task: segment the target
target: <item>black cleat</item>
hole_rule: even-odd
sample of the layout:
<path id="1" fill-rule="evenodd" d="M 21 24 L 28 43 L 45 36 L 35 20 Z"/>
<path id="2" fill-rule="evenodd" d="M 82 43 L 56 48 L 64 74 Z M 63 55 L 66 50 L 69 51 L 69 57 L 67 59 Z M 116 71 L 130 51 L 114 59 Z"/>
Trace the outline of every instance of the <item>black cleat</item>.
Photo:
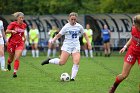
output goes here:
<path id="1" fill-rule="evenodd" d="M 10 72 L 11 68 L 11 65 L 9 64 L 8 63 L 7 68 Z"/>
<path id="2" fill-rule="evenodd" d="M 13 74 L 13 78 L 16 78 L 18 76 L 15 74 Z"/>
<path id="3" fill-rule="evenodd" d="M 116 88 L 115 88 L 113 85 L 109 91 L 109 93 L 114 93 Z"/>
<path id="4" fill-rule="evenodd" d="M 76 81 L 74 79 L 70 79 L 70 81 Z"/>
<path id="5" fill-rule="evenodd" d="M 48 59 L 42 62 L 41 65 L 49 64 L 50 57 L 49 59 L 48 57 Z"/>

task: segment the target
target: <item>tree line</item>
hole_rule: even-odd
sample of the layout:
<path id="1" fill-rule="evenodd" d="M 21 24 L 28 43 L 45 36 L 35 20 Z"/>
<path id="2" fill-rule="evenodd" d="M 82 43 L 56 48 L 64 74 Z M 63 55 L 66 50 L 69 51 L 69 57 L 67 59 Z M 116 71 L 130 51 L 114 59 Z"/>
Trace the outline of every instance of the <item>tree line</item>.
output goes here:
<path id="1" fill-rule="evenodd" d="M 23 12 L 27 15 L 38 15 L 55 14 L 67 14 L 73 11 L 78 12 L 80 14 L 91 14 L 108 13 L 139 13 L 140 5 L 140 0 L 0 0 L 0 15 L 8 15 L 13 13 L 17 11 L 21 11 Z"/>

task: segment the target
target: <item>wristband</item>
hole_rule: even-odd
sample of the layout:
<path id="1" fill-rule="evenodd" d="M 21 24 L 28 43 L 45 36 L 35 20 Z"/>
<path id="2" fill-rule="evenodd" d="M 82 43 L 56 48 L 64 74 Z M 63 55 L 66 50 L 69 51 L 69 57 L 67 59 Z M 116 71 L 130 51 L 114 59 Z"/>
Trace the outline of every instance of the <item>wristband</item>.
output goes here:
<path id="1" fill-rule="evenodd" d="M 127 48 L 126 44 L 123 48 Z"/>

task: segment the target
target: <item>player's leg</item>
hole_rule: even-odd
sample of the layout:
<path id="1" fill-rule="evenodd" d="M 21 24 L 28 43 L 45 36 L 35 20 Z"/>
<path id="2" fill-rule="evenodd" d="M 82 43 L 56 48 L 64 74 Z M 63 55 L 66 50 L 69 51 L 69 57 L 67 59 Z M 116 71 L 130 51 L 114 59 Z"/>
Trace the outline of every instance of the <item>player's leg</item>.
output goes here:
<path id="1" fill-rule="evenodd" d="M 53 56 L 54 58 L 56 55 L 56 44 L 54 44 L 52 48 Z"/>
<path id="2" fill-rule="evenodd" d="M 71 75 L 71 81 L 74 81 L 76 76 L 78 72 L 80 59 L 80 52 L 75 52 L 77 53 L 72 53 L 73 63 L 73 65 Z"/>
<path id="3" fill-rule="evenodd" d="M 122 73 L 117 76 L 116 75 L 116 79 L 114 83 L 109 92 L 110 93 L 114 93 L 119 84 L 126 78 L 127 78 L 133 65 L 127 62 L 124 62 Z"/>
<path id="4" fill-rule="evenodd" d="M 51 38 L 48 43 L 48 47 L 47 56 L 49 58 L 51 54 L 52 43 L 49 42 L 51 42 Z"/>
<path id="5" fill-rule="evenodd" d="M 92 47 L 90 50 L 89 48 L 90 57 L 93 58 L 93 52 Z M 91 45 L 92 45 L 92 44 L 91 43 Z"/>
<path id="6" fill-rule="evenodd" d="M 90 50 L 89 48 L 90 57 L 93 58 L 93 46 L 92 46 Z M 94 45 L 92 43 L 92 39 L 90 39 L 91 46 L 92 45 Z M 87 44 L 87 46 L 88 46 L 88 45 Z"/>
<path id="7" fill-rule="evenodd" d="M 35 44 L 33 43 L 31 44 L 32 52 L 32 57 L 35 57 Z"/>
<path id="8" fill-rule="evenodd" d="M 5 62 L 4 49 L 4 45 L 2 44 L 0 44 L 0 57 L 1 69 L 3 71 L 7 71 L 7 69 L 5 69 Z"/>
<path id="9" fill-rule="evenodd" d="M 84 43 L 84 46 L 85 56 L 88 57 L 88 50 L 87 43 Z"/>
<path id="10" fill-rule="evenodd" d="M 139 68 L 140 70 L 140 55 L 138 58 L 138 62 Z M 139 83 L 139 93 L 140 93 L 140 81 Z"/>
<path id="11" fill-rule="evenodd" d="M 22 53 L 22 50 L 17 50 L 16 49 L 15 54 L 14 61 L 15 59 L 14 64 L 14 70 L 13 77 L 17 77 L 17 74 L 16 74 L 19 68 L 20 61 L 20 57 Z"/>
<path id="12" fill-rule="evenodd" d="M 104 46 L 104 54 L 106 58 L 107 55 L 107 43 L 105 41 Z"/>
<path id="13" fill-rule="evenodd" d="M 109 57 L 111 52 L 110 49 L 110 42 L 107 42 L 107 56 Z"/>
<path id="14" fill-rule="evenodd" d="M 27 52 L 26 48 L 26 44 L 22 53 L 22 56 L 26 56 L 26 52 Z"/>
<path id="15" fill-rule="evenodd" d="M 39 57 L 39 53 L 38 46 L 38 42 L 35 42 L 34 47 L 35 47 L 35 51 L 36 57 Z"/>
<path id="16" fill-rule="evenodd" d="M 49 63 L 53 64 L 64 65 L 67 61 L 70 54 L 67 52 L 62 50 L 61 55 L 59 60 L 59 58 L 55 58 L 51 59 L 50 58 L 42 62 L 41 65 L 49 64 Z"/>

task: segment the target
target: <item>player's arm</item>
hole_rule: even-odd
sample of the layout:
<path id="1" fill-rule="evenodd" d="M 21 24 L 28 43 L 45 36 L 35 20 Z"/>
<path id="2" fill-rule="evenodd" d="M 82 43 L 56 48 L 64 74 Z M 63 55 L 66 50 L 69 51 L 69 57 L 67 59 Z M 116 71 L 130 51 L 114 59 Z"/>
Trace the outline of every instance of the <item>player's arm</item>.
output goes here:
<path id="1" fill-rule="evenodd" d="M 120 51 L 119 53 L 123 53 L 127 48 L 130 44 L 132 40 L 132 36 L 125 45 Z"/>
<path id="2" fill-rule="evenodd" d="M 92 48 L 91 45 L 91 44 L 88 37 L 86 33 L 84 31 L 83 35 L 85 38 L 87 42 L 89 50 L 90 49 Z"/>
<path id="3" fill-rule="evenodd" d="M 111 31 L 109 29 L 109 35 L 111 39 Z"/>
<path id="4" fill-rule="evenodd" d="M 7 41 L 6 36 L 4 30 L 5 29 L 0 30 L 2 31 L 2 35 L 6 44 Z"/>
<path id="5" fill-rule="evenodd" d="M 22 36 L 24 43 L 26 40 L 26 35 L 24 33 L 23 38 Z"/>
<path id="6" fill-rule="evenodd" d="M 53 43 L 62 36 L 59 32 L 52 40 L 51 42 Z"/>
<path id="7" fill-rule="evenodd" d="M 16 31 L 8 28 L 7 27 L 6 34 L 11 33 L 16 34 L 14 33 L 18 33 Z"/>

